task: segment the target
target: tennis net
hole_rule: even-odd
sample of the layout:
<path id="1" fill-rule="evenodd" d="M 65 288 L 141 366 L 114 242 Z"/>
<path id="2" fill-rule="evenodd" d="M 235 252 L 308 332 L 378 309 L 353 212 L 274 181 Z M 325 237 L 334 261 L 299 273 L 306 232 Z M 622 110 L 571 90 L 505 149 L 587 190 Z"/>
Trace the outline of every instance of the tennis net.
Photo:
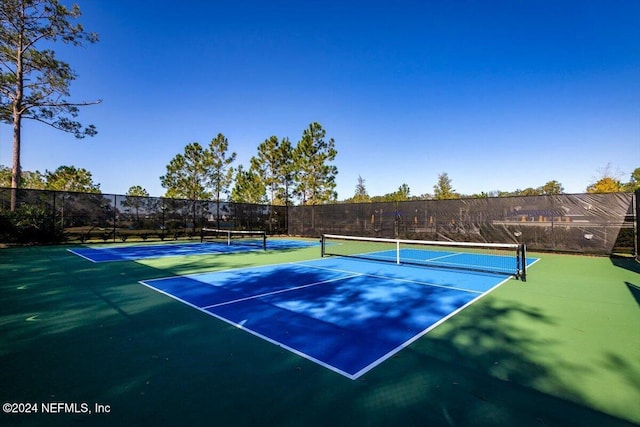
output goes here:
<path id="1" fill-rule="evenodd" d="M 321 241 L 321 253 L 323 257 L 332 256 L 355 257 L 365 259 L 405 264 L 468 270 L 512 275 L 524 281 L 526 280 L 526 248 L 523 244 L 472 243 L 392 239 L 335 235 L 324 234 Z"/>
<path id="2" fill-rule="evenodd" d="M 201 242 L 215 242 L 230 245 L 258 246 L 266 250 L 266 232 L 258 230 L 233 230 L 223 229 L 201 228 Z"/>

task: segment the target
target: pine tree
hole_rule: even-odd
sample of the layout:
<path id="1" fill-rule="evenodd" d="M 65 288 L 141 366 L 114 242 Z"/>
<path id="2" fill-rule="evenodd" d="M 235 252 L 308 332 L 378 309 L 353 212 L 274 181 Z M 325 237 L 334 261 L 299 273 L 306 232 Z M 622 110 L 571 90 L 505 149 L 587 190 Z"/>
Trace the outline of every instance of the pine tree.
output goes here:
<path id="1" fill-rule="evenodd" d="M 353 197 L 352 202 L 357 203 L 361 203 L 370 201 L 370 198 L 367 192 L 365 185 L 365 181 L 359 174 L 354 196 Z"/>
<path id="2" fill-rule="evenodd" d="M 438 200 L 447 199 L 455 199 L 459 198 L 452 186 L 451 180 L 446 172 L 438 175 L 438 183 L 433 186 L 434 192 L 434 199 Z"/>
<path id="3" fill-rule="evenodd" d="M 184 150 L 184 154 L 179 154 L 174 157 L 166 167 L 167 171 L 165 175 L 160 177 L 161 185 L 167 189 L 165 196 L 169 198 L 180 198 L 192 200 L 206 200 L 211 198 L 211 193 L 206 190 L 207 179 L 209 172 L 209 160 L 210 156 L 206 154 L 204 149 L 197 141 L 186 146 Z"/>
<path id="4" fill-rule="evenodd" d="M 336 157 L 335 143 L 333 139 L 325 140 L 326 132 L 319 123 L 313 122 L 303 133 L 302 138 L 298 143 L 294 151 L 294 158 L 297 174 L 297 183 L 296 192 L 301 200 L 302 204 L 314 205 L 336 199 L 337 195 L 334 190 L 336 186 L 335 179 L 337 172 L 337 167 L 330 164 Z"/>
<path id="5" fill-rule="evenodd" d="M 78 137 L 93 136 L 97 133 L 93 124 L 85 128 L 74 119 L 78 116 L 79 107 L 98 103 L 101 101 L 85 102 L 72 102 L 68 100 L 70 83 L 77 77 L 68 64 L 57 59 L 51 47 L 52 43 L 61 42 L 81 47 L 84 42 L 94 43 L 99 39 L 95 33 L 86 32 L 80 24 L 72 25 L 70 21 L 80 16 L 80 10 L 76 4 L 70 10 L 55 0 L 1 0 L 0 5 L 0 64 L 4 65 L 0 69 L 0 120 L 13 124 L 13 161 L 11 179 L 11 187 L 15 189 L 20 188 L 21 175 L 22 119 L 31 119 L 48 125 L 56 129 L 71 133 Z M 15 210 L 15 192 L 12 192 L 11 209 Z"/>
<path id="6" fill-rule="evenodd" d="M 46 188 L 51 190 L 75 192 L 95 193 L 100 194 L 99 184 L 94 184 L 93 181 L 91 172 L 83 168 L 79 169 L 73 166 L 60 166 L 54 172 L 47 171 L 45 172 Z"/>
<path id="7" fill-rule="evenodd" d="M 266 200 L 264 182 L 257 171 L 251 168 L 245 171 L 241 164 L 237 169 L 235 176 L 235 185 L 231 193 L 230 201 L 240 203 L 263 204 Z"/>

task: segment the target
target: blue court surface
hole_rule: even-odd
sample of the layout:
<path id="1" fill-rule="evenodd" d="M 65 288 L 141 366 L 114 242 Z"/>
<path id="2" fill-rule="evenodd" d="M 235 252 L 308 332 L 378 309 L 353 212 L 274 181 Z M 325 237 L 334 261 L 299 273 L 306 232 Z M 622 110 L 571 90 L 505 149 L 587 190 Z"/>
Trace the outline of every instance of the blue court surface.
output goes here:
<path id="1" fill-rule="evenodd" d="M 518 259 L 512 255 L 499 255 L 480 253 L 473 253 L 462 251 L 415 249 L 401 248 L 399 254 L 401 263 L 408 264 L 422 265 L 432 267 L 453 268 L 475 270 L 480 270 L 502 274 L 514 274 L 519 269 L 517 265 Z M 384 251 L 370 252 L 353 256 L 365 259 L 384 261 L 391 262 L 396 262 L 397 254 L 396 250 L 386 250 Z M 537 260 L 535 259 L 527 259 L 527 267 Z"/>
<path id="2" fill-rule="evenodd" d="M 324 258 L 318 260 L 222 271 L 141 281 L 144 285 L 326 367 L 351 379 L 356 379 L 395 354 L 445 320 L 508 280 L 508 275 L 474 273 L 341 258 Z"/>
<path id="3" fill-rule="evenodd" d="M 260 241 L 247 242 L 240 240 L 230 245 L 224 243 L 214 242 L 164 243 L 156 244 L 90 247 L 71 248 L 67 250 L 94 263 L 155 258 L 174 256 L 181 256 L 259 251 L 263 250 Z M 320 245 L 316 242 L 286 239 L 267 239 L 267 249 L 281 250 L 301 248 Z"/>

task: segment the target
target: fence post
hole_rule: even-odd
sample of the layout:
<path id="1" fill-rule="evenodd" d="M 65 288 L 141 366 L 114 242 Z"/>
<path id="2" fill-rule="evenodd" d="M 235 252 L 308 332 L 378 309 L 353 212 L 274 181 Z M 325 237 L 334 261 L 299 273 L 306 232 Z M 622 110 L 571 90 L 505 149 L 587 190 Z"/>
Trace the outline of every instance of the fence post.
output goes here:
<path id="1" fill-rule="evenodd" d="M 51 232 L 54 239 L 57 239 L 58 234 L 56 232 L 56 197 L 57 191 L 52 192 L 53 196 L 52 209 L 51 228 Z M 63 229 L 62 231 L 59 236 L 63 236 Z"/>
<path id="2" fill-rule="evenodd" d="M 635 218 L 634 225 L 634 246 L 635 256 L 638 261 L 640 261 L 640 252 L 639 254 L 640 246 L 640 235 L 639 237 L 640 229 L 640 189 L 635 191 L 633 196 L 635 200 L 632 204 L 635 208 L 633 213 Z"/>
<path id="3" fill-rule="evenodd" d="M 118 213 L 117 204 L 117 195 L 114 194 L 113 201 L 114 201 L 113 210 L 113 241 L 115 244 L 116 240 L 117 219 L 118 218 L 117 211 Z"/>

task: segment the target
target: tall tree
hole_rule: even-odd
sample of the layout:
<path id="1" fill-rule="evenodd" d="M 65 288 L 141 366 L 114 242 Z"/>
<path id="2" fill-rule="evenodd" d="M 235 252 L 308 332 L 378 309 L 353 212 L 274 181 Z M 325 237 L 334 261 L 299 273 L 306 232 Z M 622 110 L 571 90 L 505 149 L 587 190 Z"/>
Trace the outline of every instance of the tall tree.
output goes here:
<path id="1" fill-rule="evenodd" d="M 0 165 L 0 187 L 10 187 L 11 183 L 11 170 L 10 168 L 3 165 Z"/>
<path id="2" fill-rule="evenodd" d="M 455 199 L 459 198 L 452 186 L 452 182 L 447 173 L 445 172 L 438 175 L 438 180 L 437 184 L 433 186 L 434 192 L 434 199 L 438 200 L 447 199 Z"/>
<path id="3" fill-rule="evenodd" d="M 21 180 L 21 187 L 31 189 L 45 189 L 46 187 L 45 176 L 41 172 L 36 170 L 37 171 L 23 171 L 21 175 L 22 175 Z"/>
<path id="4" fill-rule="evenodd" d="M 404 201 L 409 200 L 410 192 L 410 188 L 407 183 L 403 183 L 399 188 L 396 193 L 397 195 L 397 201 Z"/>
<path id="5" fill-rule="evenodd" d="M 213 196 L 216 203 L 216 217 L 218 229 L 220 227 L 221 211 L 220 209 L 221 195 L 228 195 L 233 178 L 234 168 L 230 165 L 235 161 L 236 153 L 227 154 L 229 144 L 227 138 L 220 132 L 216 138 L 212 139 L 209 145 L 206 160 L 208 164 L 207 182 L 212 191 Z"/>
<path id="6" fill-rule="evenodd" d="M 610 193 L 623 191 L 623 185 L 619 177 L 623 174 L 619 170 L 615 172 L 612 169 L 612 165 L 609 163 L 603 168 L 599 170 L 600 177 L 593 183 L 587 187 L 587 193 Z"/>
<path id="7" fill-rule="evenodd" d="M 365 180 L 359 174 L 354 196 L 351 201 L 355 203 L 361 203 L 370 201 L 370 198 L 367 192 L 365 185 Z"/>
<path id="8" fill-rule="evenodd" d="M 623 191 L 623 184 L 618 180 L 612 177 L 604 177 L 587 187 L 587 193 L 611 193 Z"/>
<path id="9" fill-rule="evenodd" d="M 270 203 L 273 204 L 277 196 L 279 187 L 283 184 L 281 169 L 282 157 L 280 151 L 280 142 L 277 136 L 272 136 L 262 142 L 258 147 L 258 152 L 257 156 L 251 159 L 251 169 L 256 172 L 263 181 L 266 188 L 269 194 Z"/>
<path id="10" fill-rule="evenodd" d="M 309 204 L 314 205 L 336 199 L 337 195 L 334 190 L 336 186 L 335 179 L 338 172 L 336 166 L 330 164 L 335 158 L 337 154 L 333 138 L 325 140 L 326 132 L 319 123 L 313 122 L 303 132 L 302 138 L 298 143 L 294 151 L 294 158 L 298 175 L 296 191 L 303 204 Z"/>
<path id="11" fill-rule="evenodd" d="M 94 184 L 93 181 L 91 172 L 83 168 L 78 169 L 74 166 L 60 166 L 54 172 L 47 171 L 45 172 L 46 182 L 46 188 L 51 190 L 77 192 L 94 193 L 98 194 L 102 192 L 99 190 L 100 184 Z"/>
<path id="12" fill-rule="evenodd" d="M 548 182 L 543 186 L 540 189 L 543 195 L 544 194 L 549 195 L 553 195 L 562 194 L 564 191 L 562 184 L 555 180 L 553 180 Z"/>
<path id="13" fill-rule="evenodd" d="M 398 190 L 392 193 L 387 193 L 382 196 L 376 196 L 371 199 L 371 201 L 378 202 L 396 202 L 405 201 L 409 200 L 410 192 L 410 188 L 407 183 L 403 183 L 398 189 Z"/>
<path id="14" fill-rule="evenodd" d="M 633 192 L 637 190 L 640 190 L 640 167 L 637 167 L 631 174 L 630 181 L 624 185 L 624 190 L 629 192 Z"/>
<path id="15" fill-rule="evenodd" d="M 251 168 L 245 171 L 241 164 L 237 169 L 235 176 L 235 185 L 231 193 L 230 201 L 241 203 L 261 204 L 266 202 L 266 193 L 264 181 L 256 170 Z"/>
<path id="16" fill-rule="evenodd" d="M 289 206 L 295 190 L 296 182 L 296 171 L 294 157 L 294 149 L 288 137 L 286 137 L 281 140 L 277 153 L 277 161 L 278 169 L 277 173 L 279 181 L 276 195 L 276 199 L 272 202 L 273 204 Z"/>
<path id="17" fill-rule="evenodd" d="M 204 149 L 197 141 L 186 146 L 184 150 L 184 154 L 179 154 L 174 157 L 166 167 L 167 171 L 165 175 L 160 177 L 161 185 L 167 189 L 166 197 L 173 198 L 183 198 L 191 200 L 205 200 L 211 198 L 211 193 L 206 190 L 209 174 L 210 155 L 206 154 Z"/>
<path id="18" fill-rule="evenodd" d="M 290 188 L 292 188 L 293 167 L 292 148 L 288 138 L 284 138 L 280 141 L 277 136 L 271 136 L 258 146 L 258 152 L 257 156 L 251 159 L 251 170 L 255 171 L 257 179 L 261 180 L 265 189 L 268 193 L 270 206 L 277 205 L 288 205 L 290 197 Z M 274 210 L 269 206 L 269 219 L 268 223 L 271 231 Z"/>
<path id="19" fill-rule="evenodd" d="M 11 182 L 11 188 L 19 188 L 21 177 L 21 131 L 23 119 L 31 119 L 48 125 L 56 129 L 74 134 L 78 138 L 96 135 L 96 128 L 92 125 L 85 128 L 75 119 L 78 115 L 79 107 L 98 103 L 101 101 L 83 102 L 72 102 L 68 100 L 70 84 L 77 76 L 67 63 L 57 59 L 51 45 L 57 42 L 78 46 L 98 41 L 98 36 L 94 33 L 86 32 L 80 24 L 73 25 L 71 21 L 81 16 L 80 10 L 76 4 L 70 9 L 60 4 L 58 0 L 1 0 L 0 8 L 0 120 L 13 124 L 13 158 Z M 15 195 L 12 194 L 11 208 L 15 209 Z"/>
<path id="20" fill-rule="evenodd" d="M 136 186 L 131 186 L 128 190 L 126 194 L 126 196 L 139 197 L 149 197 L 149 194 L 146 189 L 138 185 L 134 185 Z"/>
<path id="21" fill-rule="evenodd" d="M 45 176 L 39 171 L 25 171 L 21 171 L 20 188 L 33 189 L 46 189 Z M 11 187 L 11 168 L 1 165 L 0 166 L 0 187 Z"/>
<path id="22" fill-rule="evenodd" d="M 216 138 L 212 139 L 209 145 L 207 154 L 209 166 L 208 171 L 208 183 L 212 191 L 213 196 L 218 203 L 221 199 L 221 194 L 229 194 L 229 188 L 233 179 L 233 167 L 230 165 L 235 161 L 236 153 L 227 154 L 229 144 L 227 139 L 223 134 L 219 133 Z"/>
<path id="23" fill-rule="evenodd" d="M 129 208 L 133 208 L 135 211 L 136 220 L 140 223 L 140 209 L 144 208 L 148 204 L 148 200 L 149 194 L 146 189 L 138 185 L 129 188 L 125 196 L 125 200 L 122 202 L 122 206 Z"/>

